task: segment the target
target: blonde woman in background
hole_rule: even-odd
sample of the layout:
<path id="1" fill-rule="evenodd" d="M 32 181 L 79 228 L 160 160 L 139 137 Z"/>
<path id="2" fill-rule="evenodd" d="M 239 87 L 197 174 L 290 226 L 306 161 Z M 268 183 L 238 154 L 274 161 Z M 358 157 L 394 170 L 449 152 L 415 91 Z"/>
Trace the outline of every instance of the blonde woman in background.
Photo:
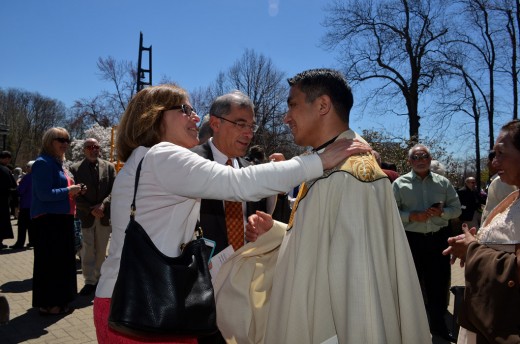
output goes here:
<path id="1" fill-rule="evenodd" d="M 70 173 L 64 167 L 65 154 L 70 144 L 70 136 L 65 128 L 55 127 L 46 131 L 43 137 L 41 153 L 32 166 L 32 200 L 30 213 L 33 220 L 34 232 L 36 238 L 34 251 L 33 292 L 32 305 L 38 308 L 41 316 L 66 314 L 71 311 L 68 305 L 77 295 L 77 284 L 74 239 L 74 221 L 75 205 L 74 198 L 81 190 L 81 185 L 75 185 Z"/>

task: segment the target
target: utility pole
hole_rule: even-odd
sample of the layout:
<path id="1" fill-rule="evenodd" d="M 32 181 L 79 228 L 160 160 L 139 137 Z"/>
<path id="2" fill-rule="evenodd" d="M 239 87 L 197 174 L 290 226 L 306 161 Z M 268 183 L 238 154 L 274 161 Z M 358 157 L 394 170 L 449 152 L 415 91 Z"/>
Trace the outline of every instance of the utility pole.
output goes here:
<path id="1" fill-rule="evenodd" d="M 143 47 L 143 35 L 140 31 L 139 55 L 138 59 L 137 82 L 137 93 L 141 90 L 146 86 L 152 86 L 152 48 L 151 44 L 148 48 Z M 142 65 L 143 60 L 142 58 L 143 52 L 148 53 L 148 64 L 147 68 L 143 68 Z"/>

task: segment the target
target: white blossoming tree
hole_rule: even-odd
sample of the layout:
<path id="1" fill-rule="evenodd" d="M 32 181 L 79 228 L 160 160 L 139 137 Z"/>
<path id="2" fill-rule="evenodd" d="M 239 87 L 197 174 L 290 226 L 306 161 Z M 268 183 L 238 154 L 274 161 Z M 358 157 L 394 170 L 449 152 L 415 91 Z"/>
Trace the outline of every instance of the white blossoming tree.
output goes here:
<path id="1" fill-rule="evenodd" d="M 82 139 L 74 139 L 71 144 L 71 162 L 75 162 L 80 161 L 84 158 L 83 149 L 83 144 L 86 138 L 95 138 L 99 143 L 101 148 L 100 151 L 100 159 L 110 160 L 112 129 L 111 127 L 103 127 L 96 123 L 90 128 L 85 131 Z"/>

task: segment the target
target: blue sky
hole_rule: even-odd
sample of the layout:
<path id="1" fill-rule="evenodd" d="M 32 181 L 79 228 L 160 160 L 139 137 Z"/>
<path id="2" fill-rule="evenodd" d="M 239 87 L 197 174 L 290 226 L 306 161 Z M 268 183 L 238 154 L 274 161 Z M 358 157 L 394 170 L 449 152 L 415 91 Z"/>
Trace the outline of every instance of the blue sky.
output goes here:
<path id="1" fill-rule="evenodd" d="M 330 1 L 322 0 L 151 0 L 147 1 L 127 0 L 46 0 L 11 0 L 0 3 L 0 43 L 2 50 L 0 61 L 0 88 L 19 88 L 62 101 L 69 107 L 77 99 L 94 97 L 104 89 L 111 90 L 112 84 L 99 79 L 96 64 L 97 58 L 111 56 L 118 60 L 138 61 L 139 33 L 143 33 L 145 47 L 152 46 L 153 83 L 157 84 L 163 77 L 173 80 L 189 91 L 207 86 L 214 81 L 220 71 L 225 71 L 249 49 L 271 58 L 274 65 L 288 77 L 307 69 L 321 67 L 337 68 L 336 53 L 320 48 L 320 41 L 326 32 L 322 24 L 326 14 L 323 7 Z M 360 117 L 353 117 L 352 128 L 357 130 L 388 125 L 382 118 L 362 122 Z"/>
<path id="2" fill-rule="evenodd" d="M 113 90 L 112 84 L 99 79 L 96 63 L 98 58 L 111 56 L 116 59 L 137 62 L 140 31 L 144 36 L 144 46 L 152 46 L 153 83 L 157 84 L 164 76 L 190 91 L 207 86 L 214 81 L 220 71 L 225 71 L 249 49 L 271 58 L 274 65 L 288 77 L 309 68 L 326 67 L 338 68 L 337 53 L 320 47 L 320 41 L 326 31 L 322 24 L 326 15 L 324 8 L 330 0 L 150 0 L 146 1 L 128 0 L 5 0 L 0 3 L 0 88 L 19 88 L 62 101 L 69 107 L 78 99 L 95 97 L 104 89 Z M 382 128 L 397 135 L 408 136 L 408 128 L 405 116 L 380 117 L 360 106 L 361 86 L 354 86 L 355 105 L 351 117 L 351 127 L 357 131 Z M 428 123 L 422 123 L 421 135 L 428 135 Z"/>
<path id="3" fill-rule="evenodd" d="M 62 0 L 58 1 L 20 0 L 16 1 L 3 1 L 0 7 L 0 43 L 2 47 L 0 88 L 17 87 L 58 99 L 70 106 L 75 99 L 93 96 L 111 85 L 99 80 L 96 67 L 98 57 L 112 56 L 119 60 L 130 60 L 137 62 L 140 31 L 144 36 L 144 47 L 152 45 L 153 80 L 156 84 L 164 76 L 174 80 L 188 90 L 209 85 L 216 77 L 219 71 L 227 70 L 248 48 L 271 58 L 275 66 L 290 76 L 305 69 L 324 66 L 335 67 L 334 53 L 326 51 L 318 46 L 325 29 L 320 25 L 325 15 L 322 9 L 326 1 L 296 0 L 203 0 L 178 1 L 92 0 L 86 1 Z"/>

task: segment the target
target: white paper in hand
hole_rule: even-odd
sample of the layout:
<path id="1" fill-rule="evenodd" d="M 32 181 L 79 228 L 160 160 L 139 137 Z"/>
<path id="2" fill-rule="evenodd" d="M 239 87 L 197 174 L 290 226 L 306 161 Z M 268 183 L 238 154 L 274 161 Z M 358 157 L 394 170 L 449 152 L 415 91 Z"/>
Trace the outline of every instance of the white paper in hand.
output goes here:
<path id="1" fill-rule="evenodd" d="M 227 260 L 235 251 L 231 245 L 230 245 L 217 254 L 213 256 L 212 261 L 211 259 L 212 266 L 210 272 L 212 279 L 214 279 L 216 275 L 217 275 L 221 267 Z"/>

